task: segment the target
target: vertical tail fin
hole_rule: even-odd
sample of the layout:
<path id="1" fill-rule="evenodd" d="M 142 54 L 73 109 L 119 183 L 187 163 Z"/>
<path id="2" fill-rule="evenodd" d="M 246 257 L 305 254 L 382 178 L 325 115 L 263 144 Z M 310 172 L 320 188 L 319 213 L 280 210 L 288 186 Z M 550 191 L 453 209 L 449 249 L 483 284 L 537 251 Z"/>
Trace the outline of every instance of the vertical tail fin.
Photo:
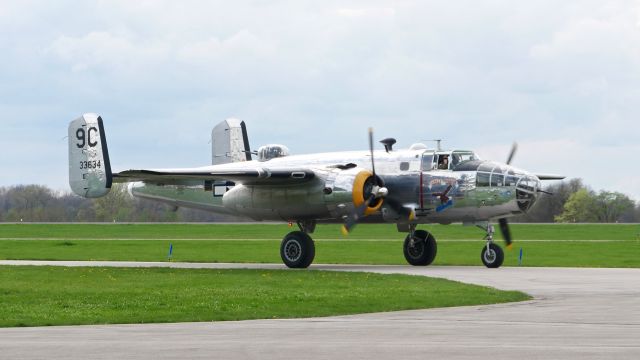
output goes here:
<path id="1" fill-rule="evenodd" d="M 89 198 L 95 198 L 107 195 L 111 188 L 113 179 L 102 118 L 96 114 L 88 113 L 72 121 L 69 125 L 68 131 L 69 163 L 69 184 L 75 194 Z"/>
<path id="2" fill-rule="evenodd" d="M 212 164 L 215 165 L 234 162 L 249 161 L 252 159 L 245 123 L 239 119 L 231 118 L 217 124 L 212 131 Z"/>

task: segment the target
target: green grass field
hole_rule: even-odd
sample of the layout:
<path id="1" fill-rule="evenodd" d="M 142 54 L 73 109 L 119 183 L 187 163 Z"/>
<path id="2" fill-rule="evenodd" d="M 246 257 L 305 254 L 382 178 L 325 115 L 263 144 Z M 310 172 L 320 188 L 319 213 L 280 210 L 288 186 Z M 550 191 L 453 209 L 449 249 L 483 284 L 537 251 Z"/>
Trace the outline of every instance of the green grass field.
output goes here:
<path id="1" fill-rule="evenodd" d="M 422 277 L 315 271 L 217 270 L 36 267 L 0 266 L 0 304 L 3 309 L 0 326 L 21 326 L 228 320 L 305 317 L 519 301 L 528 299 L 527 295 L 517 292 L 504 292 L 493 289 Z M 210 225 L 155 224 L 143 225 L 117 224 L 1 224 L 0 229 L 0 259 L 167 261 L 168 244 L 173 244 L 173 261 L 214 262 L 249 262 L 280 263 L 279 240 L 292 229 L 285 225 Z M 523 251 L 523 266 L 634 267 L 640 267 L 640 225 L 512 225 L 514 250 L 506 252 L 505 266 L 517 266 L 519 250 Z M 401 251 L 404 234 L 398 233 L 393 225 L 362 225 L 345 239 L 336 225 L 319 226 L 313 237 L 316 241 L 316 263 L 406 264 Z M 483 243 L 481 230 L 473 227 L 435 225 L 421 227 L 432 231 L 438 240 L 438 254 L 435 265 L 481 265 L 479 254 Z"/>
<path id="2" fill-rule="evenodd" d="M 318 271 L 252 270 L 208 270 L 152 268 L 118 268 L 16 267 L 0 266 L 0 303 L 2 307 L 0 327 L 86 324 L 175 322 L 309 317 L 497 303 L 527 300 L 529 296 L 515 291 L 504 291 L 445 280 L 414 276 Z"/>
<path id="3" fill-rule="evenodd" d="M 297 230 L 296 226 L 291 228 L 284 224 L 81 224 L 0 224 L 0 239 L 50 238 L 65 239 L 107 239 L 111 238 L 126 239 L 228 239 L 279 240 L 289 231 Z M 518 240 L 640 240 L 640 225 L 636 224 L 511 224 L 512 236 Z M 404 237 L 404 234 L 397 232 L 394 224 L 362 224 L 357 227 L 354 232 L 345 237 L 341 234 L 339 225 L 319 225 L 313 235 L 314 239 L 337 239 L 396 240 Z M 463 226 L 455 225 L 423 225 L 418 227 L 431 231 L 438 239 L 453 240 L 480 240 L 484 235 L 481 229 L 470 226 Z M 501 238 L 498 231 L 495 238 Z"/>
<path id="4" fill-rule="evenodd" d="M 0 259 L 166 261 L 170 243 L 174 246 L 172 261 L 213 262 L 241 262 L 280 263 L 279 243 L 284 234 L 295 229 L 284 225 L 210 225 L 156 224 L 146 225 L 92 224 L 62 225 L 0 224 Z M 567 224 L 533 225 L 515 224 L 511 226 L 515 241 L 513 250 L 505 252 L 505 266 L 517 266 L 520 249 L 523 253 L 522 266 L 607 267 L 640 267 L 640 225 L 606 224 L 583 225 Z M 316 263 L 393 264 L 405 264 L 402 252 L 402 242 L 405 235 L 397 232 L 394 225 L 373 225 L 363 224 L 347 237 L 342 236 L 337 225 L 320 225 L 312 237 L 316 240 Z M 457 225 L 422 226 L 431 231 L 438 240 L 438 253 L 434 265 L 481 265 L 480 255 L 483 233 L 479 228 Z M 498 244 L 502 243 L 497 233 Z"/>

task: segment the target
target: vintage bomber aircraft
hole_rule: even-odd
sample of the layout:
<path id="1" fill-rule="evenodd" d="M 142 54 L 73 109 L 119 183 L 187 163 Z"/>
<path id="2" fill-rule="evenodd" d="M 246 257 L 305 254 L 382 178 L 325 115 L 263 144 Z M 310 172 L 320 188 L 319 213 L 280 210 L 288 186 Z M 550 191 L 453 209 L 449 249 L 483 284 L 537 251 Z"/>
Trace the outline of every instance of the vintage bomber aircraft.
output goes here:
<path id="1" fill-rule="evenodd" d="M 512 242 L 506 217 L 528 212 L 543 191 L 540 180 L 557 180 L 565 177 L 553 175 L 535 175 L 509 165 L 516 149 L 515 144 L 505 164 L 481 160 L 473 151 L 429 149 L 424 144 L 415 144 L 406 150 L 393 150 L 395 140 L 390 138 L 382 140 L 386 150 L 373 151 L 373 132 L 369 132 L 369 151 L 338 152 L 292 156 L 283 145 L 266 145 L 251 153 L 245 123 L 233 118 L 222 122 L 212 130 L 212 165 L 194 168 L 128 170 L 112 174 L 102 117 L 95 114 L 85 114 L 69 124 L 69 184 L 76 194 L 89 198 L 108 195 L 113 182 L 129 182 L 129 192 L 134 196 L 163 202 L 173 205 L 247 217 L 256 220 L 295 221 L 301 231 L 292 231 L 283 238 L 280 249 L 281 259 L 290 268 L 307 268 L 315 257 L 314 243 L 310 236 L 318 222 L 342 223 L 344 232 L 350 232 L 358 222 L 395 223 L 399 231 L 408 233 L 404 242 L 404 256 L 411 265 L 428 265 L 433 262 L 437 251 L 436 239 L 428 231 L 416 229 L 418 224 L 460 222 L 481 227 L 486 233 L 486 244 L 481 251 L 481 260 L 487 267 L 496 268 L 502 264 L 504 256 L 502 249 L 493 242 L 493 221 L 497 220 L 508 247 Z"/>

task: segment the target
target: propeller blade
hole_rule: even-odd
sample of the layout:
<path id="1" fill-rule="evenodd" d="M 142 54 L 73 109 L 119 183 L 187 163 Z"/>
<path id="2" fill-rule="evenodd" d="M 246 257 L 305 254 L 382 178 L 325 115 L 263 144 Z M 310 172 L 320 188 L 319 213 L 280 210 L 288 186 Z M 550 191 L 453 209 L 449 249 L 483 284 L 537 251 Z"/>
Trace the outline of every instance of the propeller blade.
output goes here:
<path id="1" fill-rule="evenodd" d="M 507 248 L 511 248 L 512 246 L 512 239 L 508 223 L 506 218 L 500 218 L 499 220 L 499 224 L 501 232 L 505 241 Z"/>
<path id="2" fill-rule="evenodd" d="M 370 204 L 375 198 L 375 194 L 372 194 L 367 200 L 356 209 L 354 213 L 353 213 L 346 219 L 345 223 L 342 228 L 342 232 L 345 236 L 352 231 L 355 227 L 361 218 L 365 217 L 365 212 L 367 208 Z"/>
<path id="3" fill-rule="evenodd" d="M 517 150 L 518 146 L 516 142 L 514 142 L 511 149 L 508 157 L 506 163 L 508 165 L 510 165 Z"/>
<path id="4" fill-rule="evenodd" d="M 369 144 L 371 157 L 372 167 L 372 172 L 375 179 L 376 174 L 375 170 L 374 153 L 373 134 L 373 128 L 370 127 L 368 130 L 369 138 Z"/>
<path id="5" fill-rule="evenodd" d="M 376 198 L 383 198 L 387 196 L 388 192 L 387 188 L 383 187 L 382 180 L 377 177 L 375 170 L 374 148 L 373 139 L 373 128 L 369 128 L 368 132 L 369 138 L 369 148 L 371 157 L 372 173 L 376 186 L 373 187 L 372 194 L 351 214 L 345 219 L 345 222 L 341 230 L 344 235 L 346 235 L 353 230 L 353 229 L 361 219 L 366 216 L 366 210 Z"/>

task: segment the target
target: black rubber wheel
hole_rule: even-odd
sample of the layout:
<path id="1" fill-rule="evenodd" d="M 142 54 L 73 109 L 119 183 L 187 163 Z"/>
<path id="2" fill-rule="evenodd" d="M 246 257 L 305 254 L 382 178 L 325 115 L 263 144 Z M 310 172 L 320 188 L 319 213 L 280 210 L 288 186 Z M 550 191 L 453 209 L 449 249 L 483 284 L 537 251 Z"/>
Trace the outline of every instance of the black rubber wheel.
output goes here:
<path id="1" fill-rule="evenodd" d="M 412 239 L 410 233 L 405 239 L 403 248 L 405 258 L 408 263 L 415 266 L 425 266 L 431 264 L 435 259 L 437 252 L 437 244 L 435 239 L 431 233 L 423 230 L 416 230 Z"/>
<path id="2" fill-rule="evenodd" d="M 315 255 L 315 246 L 313 241 L 309 235 L 301 231 L 293 231 L 286 235 L 281 242 L 280 253 L 282 259 L 285 265 L 290 268 L 306 268 L 313 262 Z"/>
<path id="3" fill-rule="evenodd" d="M 504 260 L 504 253 L 501 247 L 491 242 L 487 250 L 487 246 L 484 246 L 481 252 L 481 259 L 484 265 L 489 268 L 497 268 L 501 266 Z"/>

